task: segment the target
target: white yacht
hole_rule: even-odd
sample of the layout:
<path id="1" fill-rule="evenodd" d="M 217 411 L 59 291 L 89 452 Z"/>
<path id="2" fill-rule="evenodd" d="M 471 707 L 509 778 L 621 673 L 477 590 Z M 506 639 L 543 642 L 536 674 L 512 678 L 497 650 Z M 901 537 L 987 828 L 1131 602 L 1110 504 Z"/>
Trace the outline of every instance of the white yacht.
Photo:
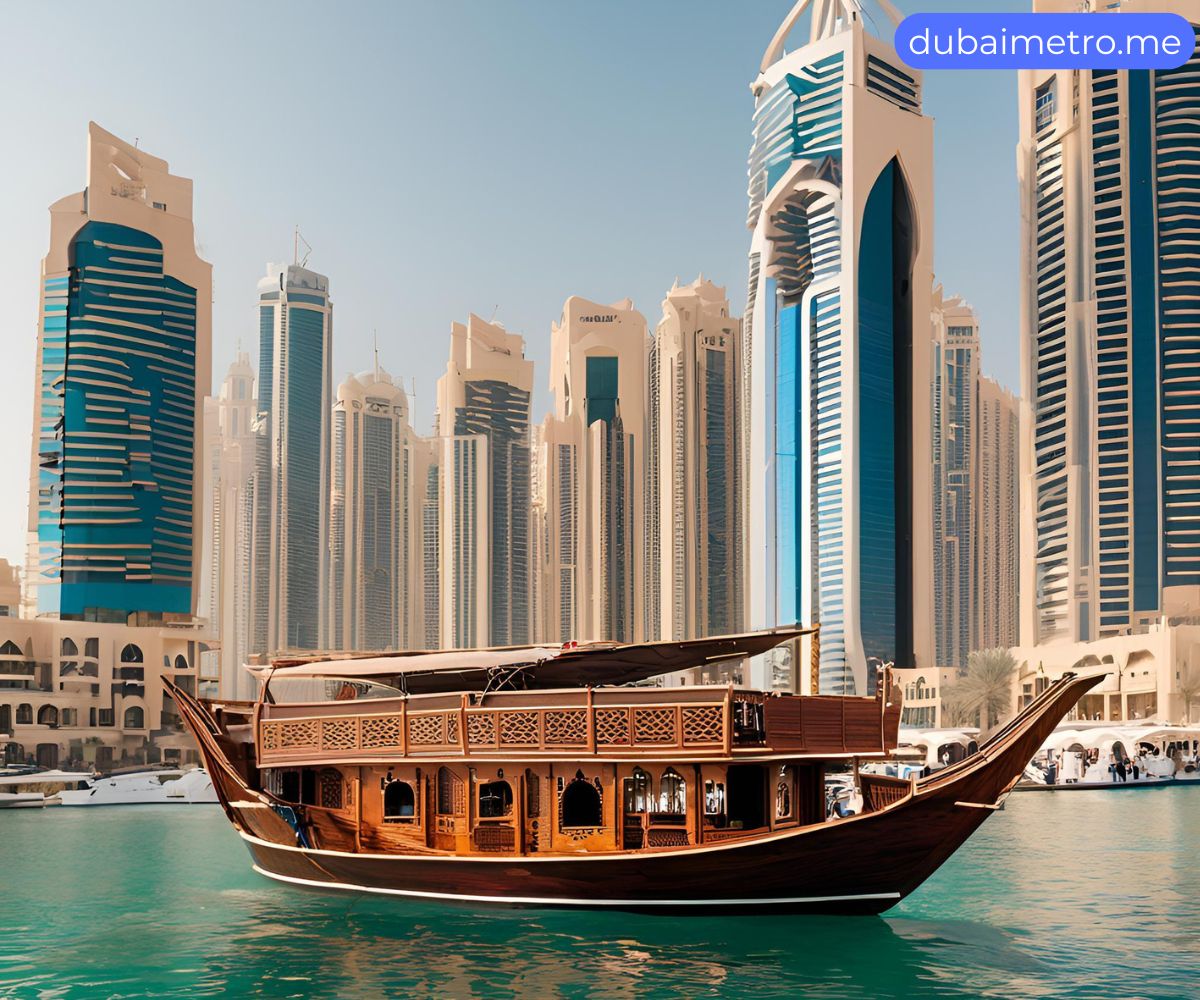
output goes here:
<path id="1" fill-rule="evenodd" d="M 59 795 L 63 806 L 85 806 L 151 804 L 209 804 L 218 802 L 210 777 L 203 769 L 194 768 L 186 770 L 167 769 L 115 774 L 95 779 L 89 787 L 71 791 L 64 791 Z"/>
<path id="2" fill-rule="evenodd" d="M 65 791 L 89 788 L 94 775 L 90 773 L 56 770 L 43 771 L 24 771 L 0 774 L 0 809 L 13 808 L 39 808 L 44 806 L 60 804 L 61 794 Z"/>

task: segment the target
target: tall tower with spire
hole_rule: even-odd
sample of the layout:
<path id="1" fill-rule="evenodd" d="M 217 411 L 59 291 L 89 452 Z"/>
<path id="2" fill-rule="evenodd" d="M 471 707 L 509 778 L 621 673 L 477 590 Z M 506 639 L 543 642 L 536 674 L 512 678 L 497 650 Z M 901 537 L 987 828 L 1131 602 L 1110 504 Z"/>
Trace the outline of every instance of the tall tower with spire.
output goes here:
<path id="1" fill-rule="evenodd" d="M 820 624 L 819 691 L 867 694 L 879 664 L 930 665 L 932 654 L 929 372 L 928 340 L 932 250 L 932 121 L 921 113 L 921 74 L 904 67 L 889 43 L 866 30 L 873 14 L 861 0 L 799 0 L 772 38 L 751 88 L 755 99 L 749 169 L 750 274 L 745 328 L 747 381 L 744 421 L 749 430 L 747 482 L 750 521 L 747 582 L 749 627 L 799 622 Z M 756 680 L 769 686 L 813 688 L 808 642 L 778 652 Z M 789 53 L 784 47 L 806 12 L 811 15 L 807 42 Z M 895 24 L 901 16 L 891 3 L 881 0 L 876 6 Z"/>

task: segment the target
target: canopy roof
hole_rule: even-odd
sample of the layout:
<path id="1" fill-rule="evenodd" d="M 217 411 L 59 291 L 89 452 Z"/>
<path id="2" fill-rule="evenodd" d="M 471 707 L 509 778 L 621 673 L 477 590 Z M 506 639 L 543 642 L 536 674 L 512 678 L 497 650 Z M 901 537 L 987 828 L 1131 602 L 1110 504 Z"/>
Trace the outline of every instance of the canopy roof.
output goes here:
<path id="1" fill-rule="evenodd" d="M 527 689 L 625 684 L 693 667 L 757 655 L 787 641 L 815 631 L 797 626 L 694 640 L 628 644 L 592 643 L 582 645 L 509 647 L 485 649 L 371 654 L 322 654 L 318 656 L 278 658 L 267 665 L 247 665 L 247 669 L 261 679 L 315 677 L 376 680 L 415 694 L 507 687 Z"/>

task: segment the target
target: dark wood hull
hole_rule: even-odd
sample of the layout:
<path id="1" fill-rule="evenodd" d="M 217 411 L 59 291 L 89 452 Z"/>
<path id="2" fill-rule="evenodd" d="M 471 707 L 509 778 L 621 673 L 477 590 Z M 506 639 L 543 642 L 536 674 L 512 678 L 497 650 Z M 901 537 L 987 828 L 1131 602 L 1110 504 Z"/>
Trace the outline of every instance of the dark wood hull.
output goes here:
<path id="1" fill-rule="evenodd" d="M 968 759 L 909 786 L 890 779 L 873 779 L 879 795 L 875 810 L 859 816 L 716 845 L 626 853 L 481 857 L 329 851 L 298 846 L 295 832 L 272 808 L 267 797 L 250 789 L 229 757 L 219 730 L 205 708 L 185 694 L 176 693 L 182 712 L 197 738 L 225 810 L 249 848 L 256 869 L 272 878 L 302 886 L 481 904 L 691 912 L 826 912 L 856 914 L 883 912 L 913 891 L 944 863 L 999 805 L 1045 738 L 1080 696 L 1101 679 L 1067 677 L 1054 685 Z"/>

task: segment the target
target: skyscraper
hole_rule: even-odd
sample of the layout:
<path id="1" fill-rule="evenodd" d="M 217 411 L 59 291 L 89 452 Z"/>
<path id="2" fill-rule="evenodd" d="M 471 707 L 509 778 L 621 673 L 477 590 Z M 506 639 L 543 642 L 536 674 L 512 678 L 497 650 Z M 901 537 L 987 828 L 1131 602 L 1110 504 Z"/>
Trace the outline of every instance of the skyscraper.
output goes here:
<path id="1" fill-rule="evenodd" d="M 981 377 L 977 386 L 974 489 L 975 501 L 975 549 L 974 564 L 972 650 L 1015 646 L 1019 643 L 1018 621 L 1019 515 L 1017 478 L 1019 465 L 1019 400 L 989 377 Z"/>
<path id="2" fill-rule="evenodd" d="M 820 624 L 820 691 L 867 693 L 877 664 L 930 665 L 933 652 L 931 534 L 928 323 L 932 251 L 932 122 L 921 113 L 921 74 L 903 67 L 890 44 L 867 33 L 859 0 L 799 0 L 772 40 L 753 84 L 755 107 L 749 169 L 750 280 L 745 329 L 750 445 L 748 477 L 750 532 L 747 584 L 750 628 L 798 621 Z M 808 687 L 810 651 L 806 642 L 770 665 L 760 684 Z M 787 37 L 811 5 L 809 42 L 785 55 Z M 890 3 L 881 5 L 894 22 L 899 17 Z"/>
<path id="3" fill-rule="evenodd" d="M 529 642 L 529 607 L 530 415 L 533 363 L 525 359 L 523 338 L 471 314 L 466 324 L 452 323 L 448 368 L 437 384 L 439 455 L 437 459 L 441 501 L 439 537 L 441 641 L 444 646 L 517 645 Z"/>
<path id="4" fill-rule="evenodd" d="M 330 585 L 327 645 L 337 649 L 368 650 L 421 648 L 425 642 L 424 616 L 423 517 L 429 454 L 410 426 L 408 396 L 378 365 L 374 370 L 346 378 L 339 386 L 333 412 L 333 461 L 330 512 Z"/>
<path id="5" fill-rule="evenodd" d="M 1200 402 L 1197 291 L 1200 286 L 1200 147 L 1195 141 L 1200 55 L 1176 70 L 1038 70 L 1019 73 L 1023 283 L 1021 317 L 1024 412 L 1021 447 L 1021 635 L 1024 646 L 1052 640 L 1085 641 L 1109 636 L 1176 603 L 1193 604 L 1200 585 Z M 1200 24 L 1195 3 L 1185 0 L 1092 4 L 1103 12 L 1169 10 Z M 1077 11 L 1078 2 L 1035 0 L 1035 11 Z"/>
<path id="6" fill-rule="evenodd" d="M 192 218 L 192 181 L 170 174 L 167 163 L 89 123 L 87 187 L 51 205 L 51 245 L 42 265 L 33 444 L 30 485 L 27 591 L 36 612 L 65 618 L 124 622 L 133 615 L 140 623 L 195 615 L 201 563 L 194 544 L 201 531 L 201 407 L 210 385 L 211 267 L 196 254 Z"/>
<path id="7" fill-rule="evenodd" d="M 667 294 L 649 357 L 648 463 L 647 482 L 646 610 L 648 638 L 684 639 L 739 631 L 744 610 L 743 572 L 744 556 L 740 406 L 742 371 L 740 320 L 730 315 L 726 291 L 701 277 L 687 286 L 675 285 Z"/>
<path id="8" fill-rule="evenodd" d="M 558 604 L 546 609 L 547 641 L 586 640 L 639 641 L 645 636 L 645 576 L 647 441 L 647 363 L 650 344 L 646 321 L 629 299 L 607 306 L 573 296 L 566 301 L 560 321 L 552 326 L 550 386 L 555 398 L 554 412 L 543 423 L 541 446 L 545 449 L 544 488 L 547 543 L 543 566 Z"/>
<path id="9" fill-rule="evenodd" d="M 977 392 L 980 375 L 980 347 L 978 319 L 973 309 L 959 297 L 945 297 L 940 285 L 933 292 L 932 388 L 932 484 L 935 644 L 936 665 L 964 668 L 971 649 L 977 560 L 976 503 Z"/>
<path id="10" fill-rule="evenodd" d="M 315 649 L 323 644 L 322 614 L 328 589 L 327 530 L 328 526 L 331 384 L 332 307 L 327 277 L 298 265 L 268 265 L 267 275 L 257 283 L 260 343 L 254 494 L 253 561 L 249 652 L 259 654 L 288 649 Z"/>
<path id="11" fill-rule="evenodd" d="M 254 374 L 248 354 L 240 351 L 236 360 L 229 368 L 216 397 L 205 399 L 204 420 L 206 483 L 203 508 L 205 523 L 204 573 L 200 596 L 200 612 L 220 640 L 215 649 L 203 655 L 216 661 L 220 697 L 237 699 L 254 697 L 257 684 L 245 669 L 250 605 L 253 476 L 255 469 L 255 438 L 253 426 L 258 404 L 254 396 Z"/>

